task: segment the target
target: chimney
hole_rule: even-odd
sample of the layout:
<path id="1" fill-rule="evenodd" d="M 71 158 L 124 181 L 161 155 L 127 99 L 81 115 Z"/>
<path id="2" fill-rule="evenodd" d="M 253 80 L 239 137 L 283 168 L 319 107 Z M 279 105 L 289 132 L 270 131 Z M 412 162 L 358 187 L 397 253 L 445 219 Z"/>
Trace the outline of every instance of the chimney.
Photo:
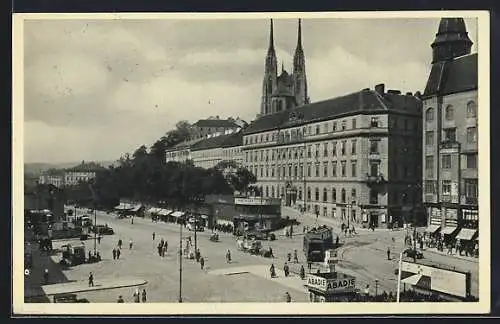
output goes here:
<path id="1" fill-rule="evenodd" d="M 387 93 L 398 95 L 401 94 L 401 91 L 397 90 L 388 90 Z"/>
<path id="2" fill-rule="evenodd" d="M 385 90 L 385 86 L 382 82 L 382 84 L 378 84 L 375 86 L 375 90 L 378 94 L 382 96 L 384 94 Z"/>

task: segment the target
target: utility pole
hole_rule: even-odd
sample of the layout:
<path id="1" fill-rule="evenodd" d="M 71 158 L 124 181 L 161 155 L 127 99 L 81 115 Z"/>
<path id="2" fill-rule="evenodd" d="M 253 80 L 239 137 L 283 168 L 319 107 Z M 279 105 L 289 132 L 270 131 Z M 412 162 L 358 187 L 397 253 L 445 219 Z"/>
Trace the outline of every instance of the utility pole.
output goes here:
<path id="1" fill-rule="evenodd" d="M 183 226 L 181 221 L 179 224 L 180 228 L 180 232 L 179 241 L 180 245 L 179 246 L 179 294 L 178 299 L 179 303 L 182 303 L 182 228 Z"/>
<path id="2" fill-rule="evenodd" d="M 375 281 L 375 297 L 379 296 L 378 295 L 378 285 L 379 281 L 377 278 Z"/>
<path id="3" fill-rule="evenodd" d="M 96 207 L 94 203 L 94 256 L 98 255 L 97 254 L 96 252 L 97 242 L 97 218 Z"/>

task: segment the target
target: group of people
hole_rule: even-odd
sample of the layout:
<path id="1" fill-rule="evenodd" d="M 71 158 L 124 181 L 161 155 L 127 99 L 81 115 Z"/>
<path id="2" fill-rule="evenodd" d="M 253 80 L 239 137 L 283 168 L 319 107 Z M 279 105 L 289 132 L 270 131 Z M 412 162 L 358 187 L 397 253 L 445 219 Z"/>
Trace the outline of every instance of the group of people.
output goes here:
<path id="1" fill-rule="evenodd" d="M 162 238 L 161 239 L 159 243 L 158 242 L 157 249 L 158 255 L 162 258 L 164 258 L 167 252 L 168 248 L 168 242 Z M 155 238 L 155 233 L 153 233 L 153 241 Z"/>
<path id="2" fill-rule="evenodd" d="M 341 225 L 341 232 L 345 234 L 346 238 L 347 236 L 351 236 L 355 234 L 358 234 L 355 229 L 355 228 L 353 224 L 349 224 L 351 225 L 349 226 L 343 223 Z"/>
<path id="3" fill-rule="evenodd" d="M 212 227 L 212 231 L 214 231 L 226 233 L 233 233 L 234 231 L 234 226 L 229 224 L 215 224 L 213 228 Z"/>
<path id="4" fill-rule="evenodd" d="M 139 290 L 140 289 L 136 289 L 133 295 L 133 299 L 135 303 L 140 303 L 142 300 L 142 303 L 146 303 L 147 301 L 147 294 L 145 289 L 142 290 L 142 294 Z M 125 303 L 125 300 L 124 300 L 122 295 L 120 295 L 117 300 L 117 303 Z"/>
<path id="5" fill-rule="evenodd" d="M 293 262 L 295 263 L 299 263 L 298 256 L 298 252 L 296 248 L 293 252 Z M 287 255 L 288 262 L 291 262 L 292 254 L 290 251 Z"/>

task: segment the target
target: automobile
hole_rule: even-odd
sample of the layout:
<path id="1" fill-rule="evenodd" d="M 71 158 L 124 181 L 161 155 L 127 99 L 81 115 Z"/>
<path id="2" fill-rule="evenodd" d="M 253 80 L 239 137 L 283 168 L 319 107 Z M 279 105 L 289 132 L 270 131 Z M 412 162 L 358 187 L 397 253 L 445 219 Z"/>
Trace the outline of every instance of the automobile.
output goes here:
<path id="1" fill-rule="evenodd" d="M 92 232 L 102 235 L 112 235 L 114 234 L 114 230 L 110 227 L 106 225 L 96 225 L 92 227 Z"/>
<path id="2" fill-rule="evenodd" d="M 423 257 L 423 253 L 419 251 L 412 248 L 409 248 L 403 251 L 403 255 L 410 258 L 422 259 Z"/>

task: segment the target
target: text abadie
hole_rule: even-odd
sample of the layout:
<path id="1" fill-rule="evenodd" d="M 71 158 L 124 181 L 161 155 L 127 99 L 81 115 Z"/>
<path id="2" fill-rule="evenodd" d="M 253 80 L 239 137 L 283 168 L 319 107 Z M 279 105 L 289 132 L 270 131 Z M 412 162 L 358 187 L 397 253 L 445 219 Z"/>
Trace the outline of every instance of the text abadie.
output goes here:
<path id="1" fill-rule="evenodd" d="M 335 279 L 327 279 L 316 276 L 311 275 L 308 279 L 308 286 L 312 287 L 326 291 L 333 291 L 346 290 L 347 288 L 351 288 L 355 287 L 355 278 Z"/>

